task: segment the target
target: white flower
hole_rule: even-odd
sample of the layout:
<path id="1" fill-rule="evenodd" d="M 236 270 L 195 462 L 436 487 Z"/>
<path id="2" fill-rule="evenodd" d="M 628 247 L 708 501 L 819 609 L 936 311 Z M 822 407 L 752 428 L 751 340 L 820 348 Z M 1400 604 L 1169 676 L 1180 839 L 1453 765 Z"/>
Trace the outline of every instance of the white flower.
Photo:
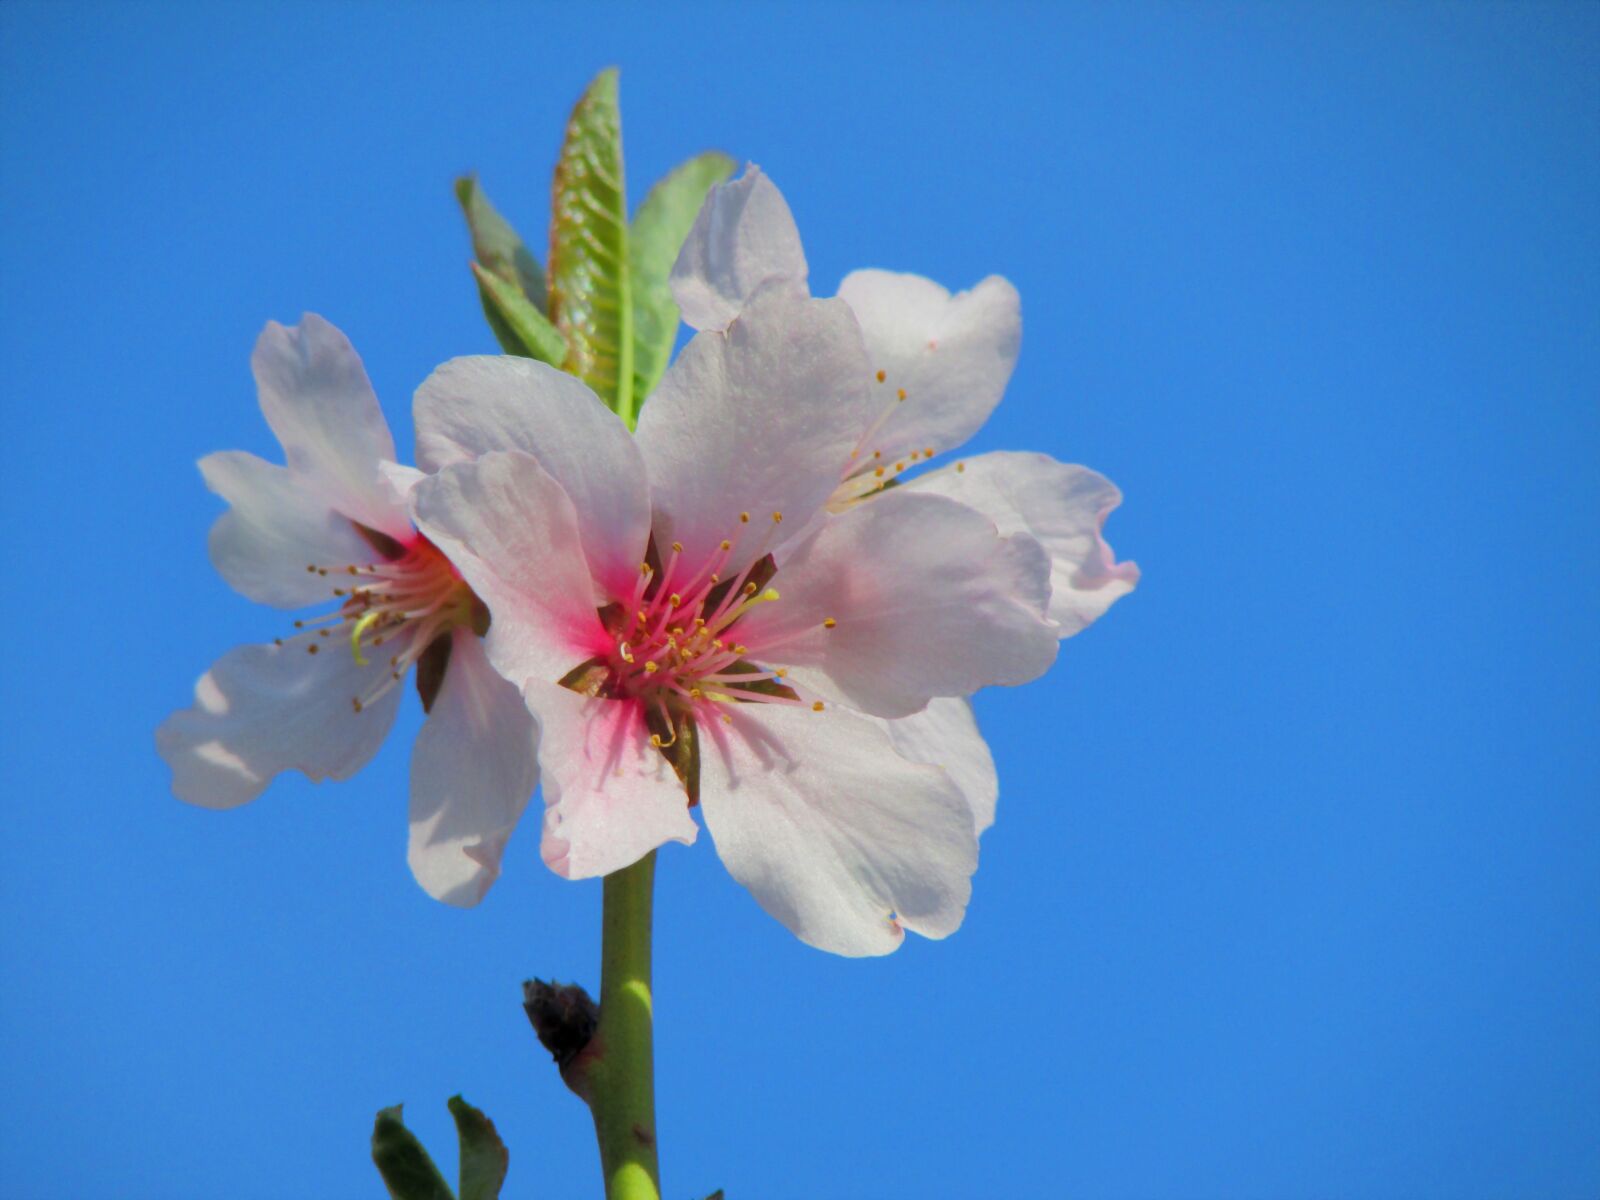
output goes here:
<path id="1" fill-rule="evenodd" d="M 1035 453 L 994 452 L 917 475 L 914 469 L 962 444 L 975 434 L 1001 399 L 1017 358 L 1022 331 L 1017 291 L 1003 277 L 991 276 L 958 295 L 922 276 L 861 269 L 844 278 L 838 296 L 850 305 L 863 330 L 875 400 L 840 466 L 840 482 L 831 503 L 836 509 L 881 491 L 892 480 L 912 490 L 948 495 L 987 513 L 1005 534 L 1025 530 L 1039 540 L 1052 557 L 1050 617 L 1059 623 L 1062 638 L 1079 632 L 1135 587 L 1140 573 L 1133 562 L 1118 563 L 1100 534 L 1106 517 L 1122 501 L 1119 489 L 1094 471 Z M 809 270 L 790 210 L 776 186 L 754 165 L 738 179 L 715 187 L 702 208 L 672 273 L 672 286 L 686 322 L 696 330 L 723 329 L 758 287 L 780 279 L 803 291 Z"/>
<path id="2" fill-rule="evenodd" d="M 962 787 L 992 787 L 992 763 L 958 698 L 988 684 L 1018 684 L 1039 676 L 1055 658 L 1058 631 L 1047 617 L 1049 559 L 1031 535 L 1002 536 L 986 516 L 945 496 L 908 490 L 830 514 L 841 467 L 876 405 L 859 327 L 841 300 L 809 300 L 784 283 L 756 289 L 727 328 L 695 336 L 645 407 L 635 439 L 580 382 L 533 361 L 476 357 L 449 362 L 419 389 L 415 413 L 422 466 L 438 470 L 410 493 L 417 525 L 449 556 L 494 616 L 485 644 L 494 666 L 517 684 L 540 721 L 546 862 L 569 878 L 615 872 L 667 840 L 692 842 L 698 830 L 687 809 L 697 800 L 725 864 L 766 909 L 809 943 L 844 954 L 886 953 L 900 944 L 905 927 L 938 938 L 959 926 L 970 891 L 979 821 Z M 917 761 L 946 728 L 965 752 L 939 748 L 948 769 Z M 895 733 L 891 720 L 917 713 L 924 723 Z"/>
<path id="3" fill-rule="evenodd" d="M 858 424 L 838 466 L 838 482 L 828 506 L 835 510 L 905 492 L 948 496 L 987 514 L 1003 535 L 1027 532 L 1047 550 L 1051 566 L 1049 614 L 1063 639 L 1084 629 L 1137 584 L 1140 570 L 1131 562 L 1117 563 L 1101 532 L 1106 518 L 1122 499 L 1118 488 L 1096 472 L 1037 453 L 991 452 L 917 474 L 917 468 L 973 437 L 1000 400 L 1016 362 L 1021 336 L 1020 300 L 1012 284 L 994 275 L 957 295 L 922 276 L 861 269 L 846 276 L 838 291 L 861 325 L 868 356 L 871 404 L 840 409 Z M 740 178 L 712 189 L 673 269 L 671 284 L 686 323 L 700 331 L 726 328 L 758 288 L 784 286 L 806 295 L 808 265 L 790 209 L 776 186 L 753 164 Z M 972 805 L 980 831 L 993 822 L 997 788 L 992 763 L 966 703 L 945 699 L 893 724 L 891 733 L 902 753 L 918 761 L 950 766 Z"/>
<path id="4" fill-rule="evenodd" d="M 195 686 L 195 706 L 172 714 L 157 731 L 157 747 L 172 769 L 176 796 L 204 807 L 228 808 L 253 800 L 279 772 L 297 768 L 313 780 L 348 778 L 372 757 L 393 723 L 406 673 L 415 666 L 428 714 L 412 754 L 409 861 L 419 883 L 434 897 L 458 905 L 476 904 L 498 874 L 502 849 L 537 782 L 536 727 L 516 691 L 491 669 L 481 644 L 488 614 L 446 558 L 411 524 L 404 496 L 421 475 L 394 464 L 394 443 L 359 358 L 341 331 L 310 313 L 297 328 L 268 323 L 251 358 L 263 414 L 285 450 L 286 467 L 243 452 L 214 453 L 199 462 L 206 485 L 232 505 L 215 523 L 208 542 L 212 561 L 227 582 L 250 599 L 280 608 L 332 605 L 324 615 L 295 621 L 296 635 L 236 648 L 217 661 Z"/>

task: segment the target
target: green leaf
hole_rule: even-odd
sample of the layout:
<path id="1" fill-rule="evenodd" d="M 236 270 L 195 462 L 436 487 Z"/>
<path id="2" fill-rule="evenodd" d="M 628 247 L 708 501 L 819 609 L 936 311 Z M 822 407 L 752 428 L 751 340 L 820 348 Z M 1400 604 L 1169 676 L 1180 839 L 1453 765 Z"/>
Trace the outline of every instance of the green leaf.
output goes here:
<path id="1" fill-rule="evenodd" d="M 476 258 L 472 266 L 486 318 L 502 348 L 508 353 L 561 365 L 567 355 L 565 341 L 545 316 L 546 287 L 542 269 L 511 226 L 497 213 L 471 175 L 456 181 L 456 194 L 468 222 Z"/>
<path id="2" fill-rule="evenodd" d="M 561 334 L 520 291 L 516 285 L 488 271 L 475 261 L 471 266 L 478 282 L 486 316 L 503 348 L 510 354 L 537 359 L 560 367 L 568 356 L 568 344 Z"/>
<path id="3" fill-rule="evenodd" d="M 719 151 L 708 151 L 679 165 L 653 186 L 630 226 L 628 245 L 634 319 L 634 395 L 641 406 L 658 382 L 669 361 L 676 338 L 681 313 L 669 289 L 669 274 L 710 188 L 730 177 L 735 167 L 734 160 Z"/>
<path id="4" fill-rule="evenodd" d="M 509 1155 L 492 1122 L 479 1110 L 467 1103 L 458 1094 L 447 1102 L 457 1127 L 460 1149 L 460 1167 L 459 1200 L 498 1200 L 508 1169 Z"/>
<path id="5" fill-rule="evenodd" d="M 468 224 L 476 260 L 490 272 L 517 285 L 530 302 L 543 313 L 546 307 L 546 285 L 542 268 L 513 228 L 492 205 L 472 175 L 457 178 L 455 192 Z"/>
<path id="6" fill-rule="evenodd" d="M 628 268 L 628 235 L 616 68 L 609 68 L 595 77 L 572 112 L 554 179 L 549 289 L 549 315 L 568 343 L 564 368 L 587 383 L 631 428 L 637 415 L 633 386 L 633 319 Z"/>
<path id="7" fill-rule="evenodd" d="M 406 1129 L 401 1118 L 401 1106 L 397 1105 L 378 1111 L 372 1137 L 372 1157 L 392 1200 L 456 1200 L 421 1143 Z"/>

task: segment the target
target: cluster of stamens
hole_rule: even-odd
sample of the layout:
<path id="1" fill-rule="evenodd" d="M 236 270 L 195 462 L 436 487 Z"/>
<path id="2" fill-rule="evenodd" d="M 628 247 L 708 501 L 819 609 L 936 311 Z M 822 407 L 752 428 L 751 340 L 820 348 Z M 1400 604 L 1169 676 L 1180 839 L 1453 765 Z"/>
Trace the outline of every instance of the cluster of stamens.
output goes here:
<path id="1" fill-rule="evenodd" d="M 935 447 L 929 446 L 886 452 L 882 447 L 875 445 L 885 425 L 898 407 L 910 398 L 905 387 L 895 387 L 893 401 L 884 405 L 878 418 L 862 437 L 853 451 L 843 480 L 830 501 L 832 511 L 841 511 L 857 501 L 893 484 L 900 474 L 919 463 L 931 460 L 935 454 Z M 888 373 L 880 368 L 874 375 L 878 385 L 888 384 Z M 929 350 L 936 348 L 935 343 L 929 342 Z"/>
<path id="2" fill-rule="evenodd" d="M 399 648 L 388 656 L 388 672 L 364 695 L 351 696 L 352 708 L 359 713 L 393 688 L 440 637 L 461 626 L 483 624 L 485 617 L 482 605 L 443 554 L 419 533 L 407 544 L 393 543 L 382 548 L 388 552 L 376 562 L 335 566 L 309 564 L 306 571 L 328 579 L 338 608 L 322 616 L 294 621 L 295 629 L 318 634 L 304 645 L 307 652 L 349 652 L 360 667 L 383 655 L 385 644 Z"/>
<path id="3" fill-rule="evenodd" d="M 669 734 L 651 733 L 651 743 L 661 749 L 673 744 L 680 714 L 710 711 L 705 705 L 747 702 L 803 705 L 822 712 L 823 701 L 803 699 L 786 678 L 787 671 L 749 661 L 750 648 L 738 639 L 738 623 L 757 606 L 779 600 L 779 592 L 769 585 L 775 570 L 772 558 L 764 553 L 783 517 L 774 511 L 762 534 L 754 533 L 749 513 L 741 513 L 739 538 L 722 540 L 713 554 L 697 569 L 685 562 L 682 543 L 672 542 L 661 565 L 641 562 L 632 596 L 603 614 L 615 639 L 613 651 L 607 655 L 605 690 L 614 697 L 637 699 Z M 744 562 L 759 554 L 749 567 L 724 575 L 736 545 L 753 535 L 759 538 L 739 555 Z M 765 651 L 775 644 L 769 639 L 760 648 Z M 718 714 L 726 722 L 733 720 L 726 712 Z"/>

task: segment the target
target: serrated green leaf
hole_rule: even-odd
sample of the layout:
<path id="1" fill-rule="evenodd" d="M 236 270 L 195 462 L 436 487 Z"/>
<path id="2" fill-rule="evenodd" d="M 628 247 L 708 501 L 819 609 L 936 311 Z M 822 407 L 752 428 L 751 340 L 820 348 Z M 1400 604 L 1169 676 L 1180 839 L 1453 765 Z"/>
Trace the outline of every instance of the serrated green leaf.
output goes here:
<path id="1" fill-rule="evenodd" d="M 518 286 L 527 299 L 543 314 L 547 306 L 546 287 L 543 269 L 513 228 L 492 205 L 473 175 L 457 178 L 455 192 L 468 224 L 475 258 L 488 271 Z"/>
<path id="2" fill-rule="evenodd" d="M 498 1200 L 508 1169 L 509 1155 L 493 1124 L 483 1113 L 466 1102 L 458 1094 L 447 1102 L 457 1127 L 460 1149 L 459 1200 Z"/>
<path id="3" fill-rule="evenodd" d="M 633 386 L 633 319 L 628 268 L 628 233 L 616 68 L 609 68 L 595 77 L 572 112 L 554 179 L 549 282 L 549 315 L 568 343 L 564 368 L 579 377 L 632 428 L 637 414 Z"/>
<path id="4" fill-rule="evenodd" d="M 372 1139 L 372 1157 L 392 1200 L 456 1200 L 423 1146 L 404 1125 L 401 1116 L 401 1105 L 379 1110 L 376 1118 Z"/>
<path id="5" fill-rule="evenodd" d="M 669 275 L 685 239 L 711 187 L 727 179 L 736 167 L 733 159 L 719 151 L 708 151 L 679 165 L 654 185 L 631 223 L 628 242 L 634 321 L 634 395 L 641 406 L 661 377 L 669 361 L 676 338 L 681 313 L 669 289 Z"/>
<path id="6" fill-rule="evenodd" d="M 471 267 L 478 282 L 486 316 L 506 353 L 535 359 L 561 367 L 568 356 L 567 340 L 533 305 L 514 284 L 490 272 L 475 261 Z"/>

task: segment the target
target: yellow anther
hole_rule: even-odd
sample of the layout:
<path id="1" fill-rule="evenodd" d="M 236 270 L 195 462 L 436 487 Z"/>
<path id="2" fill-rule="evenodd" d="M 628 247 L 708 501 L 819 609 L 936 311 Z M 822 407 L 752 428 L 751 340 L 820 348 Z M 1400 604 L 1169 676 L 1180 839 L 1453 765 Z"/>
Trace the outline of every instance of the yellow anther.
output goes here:
<path id="1" fill-rule="evenodd" d="M 720 550 L 725 552 L 731 550 L 732 545 L 731 541 L 725 539 L 720 542 L 719 547 Z"/>
<path id="2" fill-rule="evenodd" d="M 658 672 L 659 666 L 657 661 L 647 661 L 644 665 L 644 669 L 647 674 L 653 674 Z"/>
<path id="3" fill-rule="evenodd" d="M 956 465 L 956 469 L 958 473 L 964 472 L 965 468 L 964 462 L 958 462 Z"/>
<path id="4" fill-rule="evenodd" d="M 881 466 L 874 469 L 874 476 L 881 479 L 885 474 L 885 468 Z"/>
<path id="5" fill-rule="evenodd" d="M 750 518 L 748 512 L 741 512 L 740 517 L 740 523 L 748 523 Z"/>
<path id="6" fill-rule="evenodd" d="M 619 643 L 619 656 L 626 662 L 632 664 L 635 660 L 631 645 L 626 642 Z"/>
<path id="7" fill-rule="evenodd" d="M 359 697 L 352 697 L 352 703 L 354 712 L 358 713 L 362 712 L 362 703 Z"/>
<path id="8" fill-rule="evenodd" d="M 703 696 L 703 692 L 698 688 L 691 688 L 688 693 L 691 699 L 701 699 Z"/>
<path id="9" fill-rule="evenodd" d="M 828 629 L 832 629 L 836 627 L 837 623 L 836 619 L 829 617 L 824 620 L 823 627 Z"/>
<path id="10" fill-rule="evenodd" d="M 669 603 L 675 607 L 682 604 L 681 594 L 674 593 L 669 596 Z"/>
<path id="11" fill-rule="evenodd" d="M 642 562 L 639 568 L 641 575 L 649 575 L 653 573 L 652 568 L 648 562 Z"/>
<path id="12" fill-rule="evenodd" d="M 904 401 L 907 397 L 906 389 L 897 389 L 897 401 Z"/>
<path id="13" fill-rule="evenodd" d="M 674 541 L 671 545 L 674 552 L 683 553 L 683 546 L 680 542 Z"/>
<path id="14" fill-rule="evenodd" d="M 886 378 L 886 371 L 880 368 L 876 373 L 876 378 L 879 383 L 885 382 Z"/>
<path id="15" fill-rule="evenodd" d="M 314 654 L 318 653 L 319 647 L 315 642 L 307 646 L 307 652 L 310 654 Z"/>
<path id="16" fill-rule="evenodd" d="M 723 723 L 730 725 L 733 723 L 733 718 L 728 714 L 724 713 L 719 715 Z"/>
<path id="17" fill-rule="evenodd" d="M 747 582 L 741 590 L 747 596 L 753 596 L 757 590 L 757 585 L 753 582 Z"/>
<path id="18" fill-rule="evenodd" d="M 897 472 L 903 471 L 906 466 L 906 461 L 899 461 L 894 465 Z"/>
<path id="19" fill-rule="evenodd" d="M 776 523 L 781 523 L 783 516 L 781 512 L 775 511 L 772 514 L 772 520 Z"/>
<path id="20" fill-rule="evenodd" d="M 786 678 L 787 670 L 779 668 L 773 672 L 775 678 L 780 679 Z"/>
<path id="21" fill-rule="evenodd" d="M 935 452 L 932 447 L 926 447 L 923 452 L 925 457 L 932 458 Z"/>
<path id="22" fill-rule="evenodd" d="M 819 700 L 812 703 L 812 710 L 816 712 L 820 712 L 824 711 L 824 703 Z"/>
<path id="23" fill-rule="evenodd" d="M 748 652 L 748 647 L 742 644 L 738 644 L 733 647 L 733 652 L 738 655 L 742 656 Z"/>

